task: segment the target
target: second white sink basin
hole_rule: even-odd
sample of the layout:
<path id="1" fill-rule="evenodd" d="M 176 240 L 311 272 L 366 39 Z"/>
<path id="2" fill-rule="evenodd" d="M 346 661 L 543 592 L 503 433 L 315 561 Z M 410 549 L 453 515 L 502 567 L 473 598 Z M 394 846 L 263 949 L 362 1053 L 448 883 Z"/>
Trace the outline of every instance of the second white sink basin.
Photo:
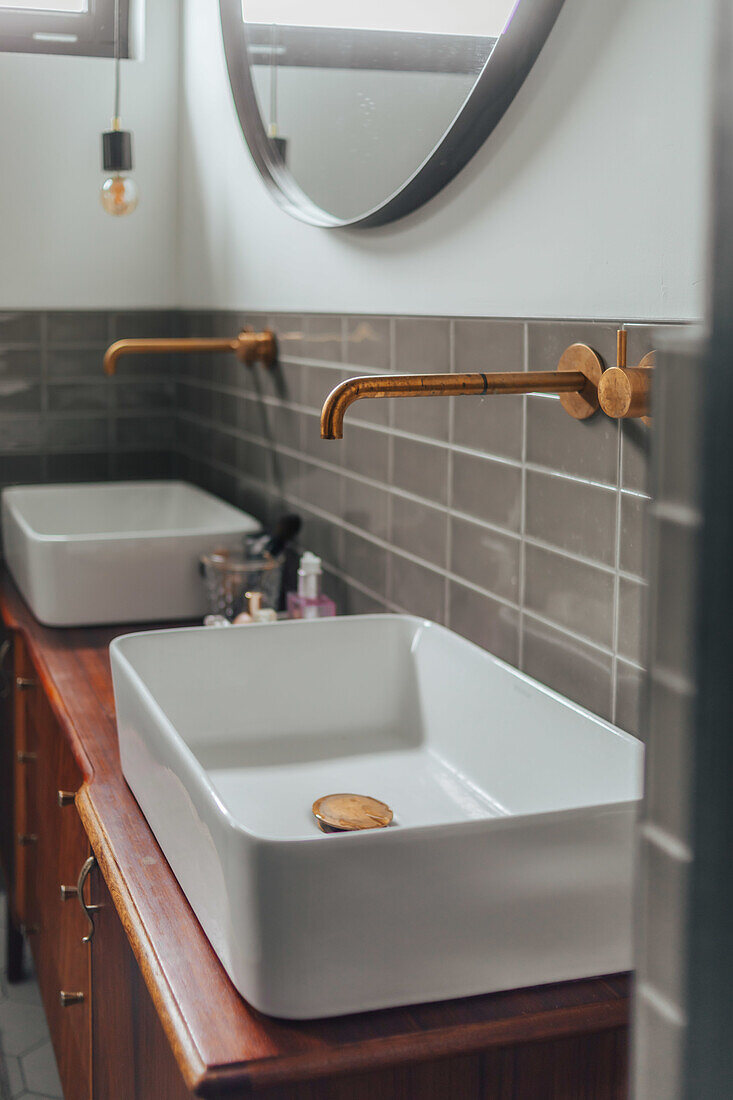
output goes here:
<path id="1" fill-rule="evenodd" d="M 238 990 L 259 1010 L 279 1017 L 310 1018 L 621 971 L 630 967 L 633 827 L 641 785 L 643 750 L 641 743 L 566 701 L 448 630 L 420 619 L 387 615 L 213 629 L 186 629 L 127 635 L 112 642 L 111 655 L 122 767 L 126 778 L 204 930 Z M 339 791 L 370 795 L 391 805 L 395 823 L 386 829 L 328 835 L 320 832 L 310 808 L 316 798 Z"/>
<path id="2" fill-rule="evenodd" d="M 206 611 L 205 587 L 197 571 L 200 555 L 221 545 L 240 548 L 243 536 L 260 528 L 256 519 L 195 486 L 181 481 L 127 482 L 13 487 L 2 491 L 2 527 L 4 555 L 11 574 L 35 616 L 47 626 L 69 626 L 200 618 Z"/>

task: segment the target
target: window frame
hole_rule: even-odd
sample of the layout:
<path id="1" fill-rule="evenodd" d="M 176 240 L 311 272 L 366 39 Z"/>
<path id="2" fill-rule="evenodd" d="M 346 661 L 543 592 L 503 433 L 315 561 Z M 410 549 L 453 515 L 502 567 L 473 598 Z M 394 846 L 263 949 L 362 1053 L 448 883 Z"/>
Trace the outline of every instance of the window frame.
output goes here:
<path id="1" fill-rule="evenodd" d="M 32 54 L 46 54 L 114 57 L 114 22 L 115 0 L 88 0 L 88 11 L 80 13 L 35 11 L 28 9 L 4 9 L 0 0 L 0 52 L 18 52 Z M 127 59 L 130 55 L 130 0 L 120 0 L 120 56 Z M 39 38 L 38 35 L 61 36 Z"/>
<path id="2" fill-rule="evenodd" d="M 497 37 L 336 28 L 301 25 L 280 25 L 245 23 L 245 37 L 250 66 L 266 66 L 351 69 L 369 69 L 385 71 L 452 73 L 479 75 L 498 40 Z"/>

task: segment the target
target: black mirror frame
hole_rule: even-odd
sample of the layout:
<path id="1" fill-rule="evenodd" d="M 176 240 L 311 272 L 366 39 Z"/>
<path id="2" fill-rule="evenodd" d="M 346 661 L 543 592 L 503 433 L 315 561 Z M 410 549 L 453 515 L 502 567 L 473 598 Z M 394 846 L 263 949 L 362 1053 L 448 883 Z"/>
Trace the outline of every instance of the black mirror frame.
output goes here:
<path id="1" fill-rule="evenodd" d="M 240 0 L 220 0 L 220 14 L 225 54 L 231 89 L 243 134 L 256 165 L 273 198 L 288 214 L 310 225 L 327 228 L 368 227 L 382 226 L 410 214 L 432 198 L 454 178 L 478 150 L 503 116 L 534 64 L 558 16 L 564 0 L 518 0 L 510 25 L 498 42 L 452 125 L 425 160 L 398 190 L 372 209 L 354 218 L 339 218 L 318 207 L 301 189 L 274 150 L 261 118 L 249 65 L 242 47 L 243 29 Z"/>

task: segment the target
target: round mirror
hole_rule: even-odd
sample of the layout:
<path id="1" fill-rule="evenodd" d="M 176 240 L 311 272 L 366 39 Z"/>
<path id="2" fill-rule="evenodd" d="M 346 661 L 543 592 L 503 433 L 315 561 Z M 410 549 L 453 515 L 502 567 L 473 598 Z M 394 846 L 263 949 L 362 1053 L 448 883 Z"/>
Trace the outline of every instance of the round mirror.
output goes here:
<path id="1" fill-rule="evenodd" d="M 407 214 L 436 194 L 468 161 L 501 118 L 533 64 L 559 12 L 563 0 L 458 0 L 453 4 L 431 5 L 423 0 L 362 0 L 344 5 L 342 0 L 220 0 L 221 22 L 230 81 L 243 132 L 257 166 L 277 201 L 292 215 L 319 226 L 381 225 Z"/>

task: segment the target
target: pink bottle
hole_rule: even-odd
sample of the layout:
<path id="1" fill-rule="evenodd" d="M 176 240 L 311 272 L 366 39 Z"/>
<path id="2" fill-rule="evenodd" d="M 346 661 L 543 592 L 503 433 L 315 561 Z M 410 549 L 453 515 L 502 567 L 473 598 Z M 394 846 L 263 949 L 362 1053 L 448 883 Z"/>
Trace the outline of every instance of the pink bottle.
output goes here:
<path id="1" fill-rule="evenodd" d="M 321 559 L 309 551 L 301 556 L 298 572 L 298 590 L 287 594 L 287 614 L 290 619 L 310 619 L 335 616 L 336 610 L 335 603 L 321 592 L 322 575 Z"/>

